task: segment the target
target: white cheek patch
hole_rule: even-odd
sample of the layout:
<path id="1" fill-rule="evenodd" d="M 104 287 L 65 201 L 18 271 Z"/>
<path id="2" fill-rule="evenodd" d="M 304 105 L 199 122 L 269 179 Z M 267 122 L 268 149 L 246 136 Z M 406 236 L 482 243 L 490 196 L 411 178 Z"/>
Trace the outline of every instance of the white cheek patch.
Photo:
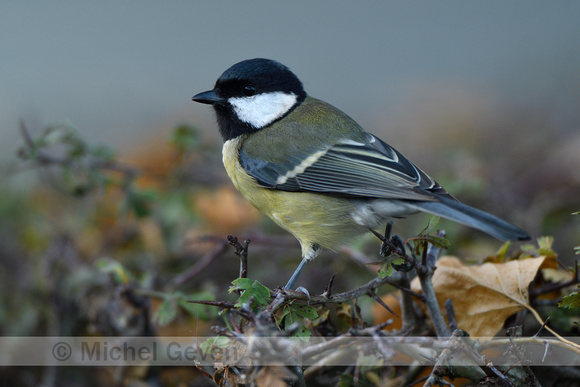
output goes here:
<path id="1" fill-rule="evenodd" d="M 228 99 L 236 114 L 239 120 L 249 124 L 258 129 L 265 127 L 285 114 L 296 104 L 297 100 L 296 94 L 291 93 L 275 92 L 264 93 L 249 97 L 233 97 Z"/>

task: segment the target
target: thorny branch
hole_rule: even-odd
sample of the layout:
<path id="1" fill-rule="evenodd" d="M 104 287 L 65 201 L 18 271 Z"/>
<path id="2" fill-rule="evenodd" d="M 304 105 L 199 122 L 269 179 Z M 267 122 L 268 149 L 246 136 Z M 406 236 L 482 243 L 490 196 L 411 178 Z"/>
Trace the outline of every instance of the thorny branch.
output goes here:
<path id="1" fill-rule="evenodd" d="M 388 284 L 398 288 L 406 292 L 419 300 L 424 300 L 423 295 L 419 294 L 408 289 L 404 289 L 399 285 L 388 278 L 377 277 L 357 288 L 345 292 L 332 294 L 333 295 L 328 296 L 324 294 L 320 295 L 310 295 L 310 304 L 341 303 L 369 294 L 369 291 L 373 291 L 383 285 Z M 307 295 L 301 292 L 288 289 L 279 289 L 278 292 L 283 292 L 287 300 L 299 300 L 308 301 Z"/>
<path id="2" fill-rule="evenodd" d="M 458 367 L 454 368 L 449 366 L 451 358 L 458 356 L 461 353 L 470 355 L 469 356 L 474 364 L 479 360 L 472 350 L 465 348 L 464 342 L 459 340 L 459 338 L 464 337 L 464 332 L 460 330 L 455 330 L 448 341 L 452 344 L 443 350 L 437 359 L 430 375 L 426 381 L 424 387 L 443 384 L 447 383 L 441 378 L 450 372 L 455 376 L 461 376 L 469 378 L 471 380 L 476 381 L 485 377 L 485 373 L 477 366 Z"/>
<path id="3" fill-rule="evenodd" d="M 452 305 L 446 303 L 446 310 L 449 323 L 449 329 L 438 306 L 430 279 L 434 271 L 439 249 L 431 245 L 424 251 L 421 262 L 380 234 L 374 234 L 407 262 L 413 262 L 421 282 L 424 295 L 410 291 L 407 274 L 402 273 L 399 280 L 377 277 L 360 287 L 343 293 L 332 294 L 333 276 L 323 294 L 310 296 L 287 289 L 279 289 L 272 292 L 272 302 L 263 311 L 255 312 L 246 305 L 236 310 L 235 303 L 220 301 L 193 301 L 201 304 L 212 305 L 227 309 L 226 318 L 242 317 L 255 327 L 256 331 L 246 330 L 243 324 L 232 324 L 233 330 L 220 329 L 218 333 L 245 340 L 249 345 L 256 334 L 278 332 L 272 317 L 275 311 L 286 302 L 296 300 L 308 301 L 312 304 L 340 303 L 368 295 L 390 310 L 378 297 L 375 290 L 384 284 L 388 284 L 404 291 L 402 303 L 404 323 L 414 316 L 410 299 L 414 297 L 426 303 L 440 341 L 425 337 L 391 337 L 382 330 L 391 320 L 367 328 L 361 323 L 361 329 L 353 329 L 322 344 L 303 347 L 300 356 L 320 356 L 319 364 L 309 367 L 306 372 L 331 363 L 331 357 L 337 356 L 342 345 L 352 337 L 370 336 L 374 341 L 380 355 L 386 359 L 392 358 L 397 344 L 415 344 L 439 351 L 439 355 L 433 358 L 435 366 L 425 385 L 436 383 L 447 384 L 440 378 L 446 373 L 455 371 L 455 376 L 462 374 L 475 381 L 480 380 L 484 375 L 481 370 L 485 370 L 488 376 L 497 377 L 507 385 L 511 384 L 509 370 L 502 372 L 480 354 L 483 349 L 509 345 L 520 364 L 526 364 L 525 353 L 518 351 L 518 345 L 530 343 L 543 345 L 543 361 L 552 347 L 558 347 L 570 352 L 577 351 L 565 342 L 537 337 L 512 337 L 502 340 L 481 341 L 476 348 L 470 347 L 459 341 L 460 333 L 456 328 Z M 19 128 L 24 139 L 26 156 L 42 166 L 55 165 L 68 166 L 72 159 L 50 154 L 36 145 L 22 121 Z M 228 245 L 219 239 L 219 243 L 186 271 L 174 278 L 167 286 L 169 290 L 177 288 L 198 275 L 206 267 L 224 252 Z M 89 158 L 87 167 L 122 173 L 127 184 L 138 175 L 138 171 L 111 161 Z M 565 282 L 548 284 L 529 291 L 532 299 L 542 294 L 580 283 L 579 266 L 576 262 L 573 278 Z M 229 241 L 240 257 L 240 278 L 247 278 L 248 239 L 242 244 L 233 236 Z M 453 370 L 448 363 L 459 351 L 466 351 L 472 354 L 478 366 L 460 367 L 464 370 Z M 253 242 L 291 246 L 297 245 L 295 241 L 288 238 L 252 237 Z M 135 294 L 161 298 L 165 293 L 135 289 Z M 297 341 L 288 337 L 281 349 L 286 352 Z M 420 351 L 410 354 L 417 361 L 426 361 Z M 407 331 L 413 324 L 409 324 L 391 335 Z M 302 374 L 300 368 L 296 366 L 297 376 Z M 291 328 L 282 334 L 293 333 Z M 275 354 L 280 354 L 280 348 L 276 348 Z M 246 337 L 243 331 L 252 332 Z M 213 370 L 209 369 L 208 377 Z M 303 377 L 299 381 L 305 383 Z"/>
<path id="4" fill-rule="evenodd" d="M 311 304 L 343 303 L 366 295 L 380 301 L 374 290 L 387 283 L 404 291 L 404 296 L 416 298 L 426 303 L 439 340 L 422 337 L 388 337 L 407 331 L 412 325 L 404 325 L 404 330 L 387 333 L 381 330 L 391 321 L 366 328 L 353 328 L 348 332 L 326 342 L 301 348 L 300 356 L 315 356 L 319 359 L 316 364 L 305 369 L 304 374 L 310 375 L 320 368 L 331 364 L 341 356 L 341 348 L 351 338 L 369 336 L 376 339 L 375 346 L 380 356 L 386 359 L 392 358 L 392 349 L 397 348 L 418 361 L 424 363 L 426 359 L 421 351 L 409 351 L 408 345 L 413 343 L 437 350 L 438 355 L 431 358 L 435 366 L 433 371 L 427 379 L 425 386 L 437 384 L 444 385 L 449 383 L 441 378 L 446 375 L 466 377 L 475 382 L 488 378 L 495 379 L 508 386 L 512 381 L 521 381 L 525 372 L 522 366 L 504 370 L 495 366 L 479 352 L 486 346 L 495 346 L 494 340 L 478 342 L 477 346 L 466 345 L 462 331 L 456 329 L 457 325 L 454 315 L 453 305 L 449 302 L 445 305 L 450 327 L 446 323 L 436 298 L 431 281 L 440 249 L 424 241 L 421 259 L 415 267 L 422 286 L 423 294 L 414 293 L 409 288 L 409 282 L 405 273 L 400 273 L 396 282 L 391 278 L 375 278 L 358 288 L 342 293 L 331 293 L 334 275 L 322 295 L 309 295 L 288 289 L 277 289 L 272 292 L 272 302 L 263 310 L 256 315 L 248 308 L 239 311 L 239 315 L 244 316 L 257 326 L 259 331 L 252 331 L 252 337 L 259 336 L 261 331 L 272 332 L 272 328 L 267 328 L 268 324 L 276 324 L 271 317 L 282 304 L 296 300 L 307 301 Z M 518 338 L 509 338 L 507 344 L 512 346 L 520 342 L 541 342 L 546 349 L 548 344 L 569 350 L 575 350 L 559 341 L 536 338 Z M 462 353 L 472 360 L 470 364 L 451 368 L 452 359 Z M 234 308 L 233 304 L 209 302 L 207 304 L 217 305 L 227 309 Z M 247 253 L 247 246 L 241 246 L 238 241 L 236 251 Z M 445 232 L 439 232 L 435 235 L 442 238 Z M 407 313 L 414 317 L 412 307 Z M 283 345 L 282 349 L 296 355 Z M 239 331 L 236 337 L 245 337 Z M 408 256 L 408 259 L 416 259 Z"/>
<path id="5" fill-rule="evenodd" d="M 423 250 L 423 263 L 424 271 L 417 270 L 418 275 L 425 300 L 424 301 L 429 313 L 438 337 L 445 337 L 450 336 L 451 332 L 445 321 L 437 300 L 432 281 L 433 274 L 436 268 L 435 263 L 440 250 L 439 248 L 433 245 L 429 245 L 429 247 Z M 445 237 L 445 231 L 439 231 L 434 235 L 437 237 Z"/>

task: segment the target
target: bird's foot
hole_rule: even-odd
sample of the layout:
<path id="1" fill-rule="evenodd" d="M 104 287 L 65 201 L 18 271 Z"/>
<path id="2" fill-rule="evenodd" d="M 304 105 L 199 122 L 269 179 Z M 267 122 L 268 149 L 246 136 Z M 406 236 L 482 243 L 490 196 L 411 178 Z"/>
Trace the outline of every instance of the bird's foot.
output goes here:
<path id="1" fill-rule="evenodd" d="M 401 238 L 397 235 L 391 236 L 392 225 L 388 224 L 385 231 L 385 237 L 390 243 L 383 242 L 381 245 L 379 254 L 383 257 L 387 259 L 393 254 L 397 254 L 398 249 L 403 255 L 405 252 L 405 245 Z M 405 272 L 409 272 L 414 268 L 414 264 L 405 260 L 401 263 L 397 262 L 391 262 L 392 267 L 397 271 Z"/>

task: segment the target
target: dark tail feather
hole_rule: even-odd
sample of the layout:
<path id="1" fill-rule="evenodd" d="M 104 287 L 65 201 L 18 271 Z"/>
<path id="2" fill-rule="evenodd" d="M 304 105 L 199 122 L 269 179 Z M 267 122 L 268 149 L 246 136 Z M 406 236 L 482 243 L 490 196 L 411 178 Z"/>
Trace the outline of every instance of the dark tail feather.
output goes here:
<path id="1" fill-rule="evenodd" d="M 529 234 L 523 230 L 495 216 L 477 209 L 447 198 L 442 198 L 441 201 L 410 202 L 417 210 L 433 214 L 482 231 L 500 240 L 505 241 L 509 240 L 512 241 L 517 240 L 522 241 L 531 239 Z"/>

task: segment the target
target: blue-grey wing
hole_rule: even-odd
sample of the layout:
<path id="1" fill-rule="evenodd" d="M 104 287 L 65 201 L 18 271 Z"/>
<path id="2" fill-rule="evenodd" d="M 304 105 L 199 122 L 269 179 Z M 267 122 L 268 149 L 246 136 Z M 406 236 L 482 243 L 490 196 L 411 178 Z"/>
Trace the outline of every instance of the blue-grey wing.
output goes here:
<path id="1" fill-rule="evenodd" d="M 440 185 L 393 148 L 373 135 L 366 133 L 366 142 L 343 140 L 309 154 L 297 155 L 281 163 L 271 163 L 255 157 L 250 157 L 241 149 L 239 157 L 240 165 L 264 187 L 288 191 L 302 191 L 344 196 L 395 199 L 424 200 L 439 200 L 440 196 L 451 197 Z"/>

